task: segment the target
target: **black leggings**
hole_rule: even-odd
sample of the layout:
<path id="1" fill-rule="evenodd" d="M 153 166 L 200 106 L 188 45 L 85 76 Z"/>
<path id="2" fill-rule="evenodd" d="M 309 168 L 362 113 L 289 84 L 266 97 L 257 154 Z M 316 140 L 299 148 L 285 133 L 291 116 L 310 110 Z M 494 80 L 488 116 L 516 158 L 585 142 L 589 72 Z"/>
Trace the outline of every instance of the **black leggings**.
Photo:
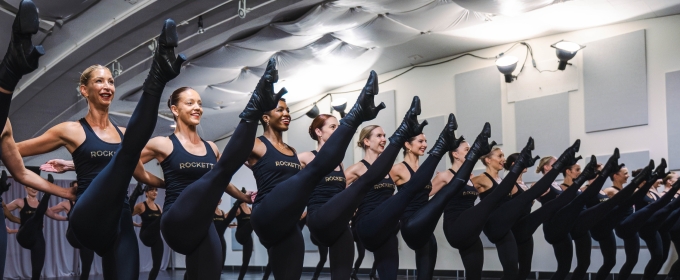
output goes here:
<path id="1" fill-rule="evenodd" d="M 79 251 L 79 255 L 81 266 L 80 280 L 88 280 L 94 258 L 94 251 L 86 248 L 80 244 L 73 234 L 69 223 L 66 233 L 66 238 L 70 245 Z"/>
<path id="2" fill-rule="evenodd" d="M 161 238 L 160 231 L 160 219 L 156 219 L 142 231 L 140 231 L 139 237 L 142 242 L 145 246 L 150 247 L 152 255 L 152 268 L 149 273 L 149 280 L 155 280 L 160 270 L 164 248 L 164 244 Z"/>
<path id="3" fill-rule="evenodd" d="M 354 263 L 354 272 L 358 272 L 365 256 L 365 252 L 366 250 L 361 240 L 356 232 L 356 228 L 357 227 L 353 226 L 351 228 L 353 239 L 356 244 L 357 252 L 357 258 L 355 262 Z M 370 273 L 371 277 L 372 276 L 376 275 L 376 263 L 374 260 Z"/>
<path id="4" fill-rule="evenodd" d="M 608 278 L 612 269 L 616 264 L 616 258 L 617 248 L 615 236 L 613 232 L 609 231 L 606 235 L 600 237 L 598 241 L 602 255 L 603 264 L 598 271 L 596 275 L 596 280 L 604 280 Z"/>
<path id="5" fill-rule="evenodd" d="M 680 275 L 680 259 L 677 259 L 673 264 L 668 274 L 668 277 L 673 277 L 677 280 Z M 680 253 L 680 231 L 670 231 L 670 237 L 676 251 Z"/>
<path id="6" fill-rule="evenodd" d="M 313 160 L 302 170 L 295 175 L 280 183 L 263 199 L 259 203 L 254 205 L 251 217 L 251 223 L 262 244 L 268 249 L 270 256 L 270 261 L 275 278 L 280 280 L 293 279 L 297 280 L 301 277 L 304 253 L 304 244 L 301 232 L 297 224 L 307 204 L 315 185 L 307 182 L 318 182 L 340 164 L 344 156 L 345 151 L 355 132 L 356 128 L 341 124 L 320 150 L 316 157 L 322 160 Z M 228 161 L 234 161 L 231 157 Z M 195 202 L 201 204 L 200 200 Z"/>
<path id="7" fill-rule="evenodd" d="M 572 274 L 571 280 L 582 280 L 585 278 L 586 274 L 591 262 L 592 243 L 592 239 L 590 234 L 587 231 L 585 235 L 577 236 L 572 233 L 573 240 L 575 248 L 576 255 L 577 265 Z"/>
<path id="8" fill-rule="evenodd" d="M 629 278 L 634 268 L 637 263 L 639 257 L 640 245 L 640 239 L 638 234 L 634 233 L 633 235 L 627 238 L 623 239 L 624 243 L 624 249 L 626 257 L 626 261 L 622 266 L 619 272 L 617 279 L 625 280 Z"/>
<path id="9" fill-rule="evenodd" d="M 653 280 L 656 276 L 661 268 L 663 264 L 666 260 L 663 256 L 663 246 L 661 236 L 658 232 L 654 232 L 654 234 L 649 235 L 645 235 L 641 234 L 641 238 L 646 242 L 646 245 L 650 254 L 650 259 L 647 264 L 644 270 L 643 278 L 641 279 L 648 280 Z"/>
<path id="10" fill-rule="evenodd" d="M 527 279 L 531 272 L 531 264 L 533 256 L 534 244 L 533 236 L 527 240 L 522 242 L 517 242 L 518 254 L 518 275 L 516 279 L 520 280 L 521 279 Z"/>
<path id="11" fill-rule="evenodd" d="M 243 245 L 243 263 L 241 264 L 241 268 L 238 275 L 238 279 L 241 280 L 246 276 L 246 272 L 248 272 L 248 264 L 250 264 L 250 258 L 253 254 L 253 239 L 250 235 L 246 238 L 238 238 L 238 234 L 236 240 L 237 241 L 242 245 Z"/>
<path id="12" fill-rule="evenodd" d="M 18 242 L 22 247 L 31 251 L 31 257 L 32 275 L 31 279 L 35 280 L 40 279 L 41 273 L 44 266 L 46 247 L 45 239 L 43 233 L 44 216 L 49 204 L 49 200 L 51 195 L 46 193 L 41 199 L 33 216 L 28 219 L 23 225 L 22 223 L 16 237 Z"/>
<path id="13" fill-rule="evenodd" d="M 558 279 L 565 279 L 570 271 L 571 266 L 571 262 L 573 258 L 573 246 L 571 237 L 568 233 L 566 238 L 563 238 L 559 241 L 552 244 L 557 262 L 557 269 L 551 278 L 551 280 Z"/>
<path id="14" fill-rule="evenodd" d="M 437 242 L 433 234 L 431 234 L 428 241 L 424 246 L 419 249 L 415 250 L 416 259 L 417 277 L 418 280 L 425 280 L 433 278 L 436 262 L 437 256 Z"/>
<path id="15" fill-rule="evenodd" d="M 133 227 L 130 209 L 126 199 L 126 193 L 134 171 L 139 161 L 141 152 L 153 133 L 157 120 L 160 98 L 144 91 L 128 123 L 126 133 L 133 137 L 124 137 L 116 153 L 104 169 L 95 177 L 69 213 L 69 219 L 73 233 L 80 243 L 103 257 L 104 269 L 105 273 L 123 279 L 139 279 L 139 254 L 136 236 Z"/>
<path id="16" fill-rule="evenodd" d="M 316 210 L 308 213 L 307 218 L 307 225 L 311 234 L 320 245 L 330 247 L 330 258 L 331 274 L 333 278 L 346 279 L 351 275 L 351 266 L 354 256 L 354 251 L 351 246 L 352 238 L 357 239 L 356 226 L 351 231 L 356 234 L 350 234 L 347 225 L 352 218 L 356 209 L 373 186 L 383 179 L 390 169 L 401 148 L 396 144 L 389 144 L 382 153 L 368 169 L 365 173 L 348 187 L 334 196 Z"/>
<path id="17" fill-rule="evenodd" d="M 220 238 L 215 228 L 213 220 L 215 208 L 218 204 L 227 183 L 231 181 L 232 176 L 242 165 L 252 150 L 257 129 L 257 122 L 248 123 L 242 120 L 238 125 L 231 138 L 224 149 L 219 161 L 214 165 L 212 169 L 200 178 L 186 187 L 178 197 L 173 206 L 161 216 L 161 232 L 167 244 L 174 250 L 187 256 L 187 271 L 188 279 L 216 279 L 220 277 L 224 265 Z"/>
<path id="18" fill-rule="evenodd" d="M 322 271 L 325 264 L 326 263 L 329 251 L 329 247 L 321 246 L 317 246 L 319 251 L 319 262 L 318 262 L 313 275 L 312 279 L 318 279 L 319 276 Z"/>
<path id="19" fill-rule="evenodd" d="M 412 199 L 418 192 L 422 192 L 424 187 L 429 183 L 438 164 L 442 157 L 434 155 L 430 155 L 418 169 L 407 183 L 402 187 L 400 191 L 383 202 L 370 212 L 357 221 L 357 233 L 368 250 L 373 251 L 376 258 L 378 272 L 381 278 L 387 280 L 396 279 L 398 267 L 399 256 L 390 256 L 387 252 L 397 252 L 396 234 L 399 226 L 399 221 Z M 380 269 L 393 269 L 393 271 L 386 271 Z M 396 242 L 387 242 L 393 238 Z M 386 248 L 386 246 L 394 246 L 394 248 Z"/>

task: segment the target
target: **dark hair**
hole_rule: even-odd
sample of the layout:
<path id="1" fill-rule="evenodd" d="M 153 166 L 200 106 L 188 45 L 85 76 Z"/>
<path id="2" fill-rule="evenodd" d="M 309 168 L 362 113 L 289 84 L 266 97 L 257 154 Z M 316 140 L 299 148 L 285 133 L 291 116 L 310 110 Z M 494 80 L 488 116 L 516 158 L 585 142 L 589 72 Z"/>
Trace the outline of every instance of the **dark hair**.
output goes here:
<path id="1" fill-rule="evenodd" d="M 313 140 L 318 141 L 318 137 L 316 134 L 315 130 L 317 129 L 321 129 L 325 124 L 326 120 L 332 117 L 334 118 L 334 116 L 333 115 L 325 114 L 320 114 L 320 115 L 314 118 L 310 126 L 308 131 L 310 136 Z"/>
<path id="2" fill-rule="evenodd" d="M 562 171 L 562 175 L 565 176 L 566 176 L 567 169 L 568 170 L 569 170 L 575 166 L 576 164 L 572 165 L 571 165 L 567 167 L 567 168 Z"/>
<path id="3" fill-rule="evenodd" d="M 145 186 L 143 190 L 145 193 L 153 190 L 157 190 L 157 188 L 152 186 L 146 185 Z"/>
<path id="4" fill-rule="evenodd" d="M 614 181 L 612 180 L 614 180 L 614 175 L 618 173 L 618 171 L 619 173 L 621 169 L 626 167 L 625 164 L 621 164 L 621 168 L 616 172 L 609 175 L 610 180 Z M 637 173 L 632 173 L 635 174 Z"/>
<path id="5" fill-rule="evenodd" d="M 513 153 L 506 158 L 506 161 L 503 167 L 504 167 L 505 170 L 509 171 L 512 166 L 517 160 L 519 157 L 519 153 Z"/>
<path id="6" fill-rule="evenodd" d="M 265 129 L 266 129 L 267 125 L 262 117 L 260 120 L 260 122 Z M 285 98 L 280 98 L 279 101 L 287 102 Z M 268 115 L 271 110 L 263 113 L 266 115 Z"/>
<path id="7" fill-rule="evenodd" d="M 70 187 L 74 187 L 77 183 L 77 181 L 73 181 L 70 183 Z"/>
<path id="8" fill-rule="evenodd" d="M 193 88 L 189 87 L 181 87 L 172 92 L 167 102 L 168 107 L 169 109 L 173 105 L 177 106 L 178 102 L 179 104 L 180 96 L 181 94 L 189 90 L 193 90 Z M 175 121 L 177 120 L 173 113 L 173 118 Z"/>
<path id="9" fill-rule="evenodd" d="M 416 139 L 419 135 L 418 135 L 411 137 L 408 139 L 407 140 L 403 145 L 402 150 L 403 148 L 403 155 L 406 156 L 408 152 L 407 148 L 406 147 L 406 143 L 410 143 Z"/>

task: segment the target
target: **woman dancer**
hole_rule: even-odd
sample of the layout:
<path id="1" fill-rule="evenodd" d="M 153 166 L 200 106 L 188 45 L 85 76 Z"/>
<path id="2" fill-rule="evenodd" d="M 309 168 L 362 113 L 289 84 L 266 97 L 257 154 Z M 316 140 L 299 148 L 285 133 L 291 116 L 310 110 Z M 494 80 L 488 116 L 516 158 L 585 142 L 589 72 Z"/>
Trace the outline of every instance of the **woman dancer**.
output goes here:
<path id="1" fill-rule="evenodd" d="M 92 66 L 82 73 L 80 83 L 80 92 L 88 101 L 89 110 L 87 116 L 78 122 L 68 122 L 57 125 L 38 137 L 18 144 L 19 152 L 24 156 L 46 153 L 63 146 L 72 153 L 79 184 L 78 201 L 71 210 L 69 221 L 73 234 L 81 244 L 102 256 L 106 278 L 138 279 L 139 271 L 139 258 L 137 241 L 134 233 L 129 206 L 124 206 L 126 193 L 133 173 L 139 164 L 139 155 L 153 132 L 156 123 L 160 98 L 166 83 L 178 75 L 182 64 L 185 60 L 184 56 L 175 57 L 174 50 L 178 43 L 175 22 L 168 18 L 158 39 L 158 47 L 155 52 L 150 72 L 143 86 L 143 92 L 126 130 L 135 137 L 122 138 L 122 132 L 109 121 L 108 108 L 113 98 L 115 88 L 112 75 L 105 66 Z M 150 185 L 159 185 L 158 181 L 147 180 Z"/>
<path id="2" fill-rule="evenodd" d="M 635 212 L 622 221 L 615 231 L 617 235 L 624 240 L 624 244 L 627 256 L 626 261 L 622 267 L 619 276 L 622 279 L 627 279 L 638 260 L 640 239 L 639 234 L 640 230 L 652 216 L 655 212 L 661 209 L 669 203 L 680 187 L 680 184 L 673 186 L 669 192 L 663 197 L 645 205 L 644 198 L 649 198 L 648 194 L 649 190 L 655 183 L 659 179 L 666 177 L 665 169 L 667 165 L 664 158 L 659 165 L 645 183 L 638 191 L 644 191 L 643 199 L 635 200 L 636 208 Z M 647 240 L 647 246 L 650 252 L 651 260 L 655 263 L 663 263 L 661 241 L 659 236 Z M 648 271 L 653 267 L 649 267 L 644 275 L 643 279 L 650 279 L 652 272 Z M 632 255 L 632 258 L 627 258 Z"/>
<path id="3" fill-rule="evenodd" d="M 74 247 L 74 249 L 78 249 L 78 253 L 81 264 L 80 266 L 81 270 L 79 280 L 88 280 L 94 259 L 95 252 L 91 250 L 81 246 L 79 248 Z M 64 200 L 56 205 L 49 208 L 45 215 L 55 220 L 60 221 L 68 221 L 68 214 L 71 210 L 73 206 L 73 201 L 68 200 Z M 69 184 L 72 189 L 77 189 L 77 181 L 73 181 Z M 66 212 L 66 217 L 58 214 L 62 212 Z M 69 236 L 67 234 L 67 239 Z"/>
<path id="4" fill-rule="evenodd" d="M 160 233 L 159 222 L 162 212 L 159 205 L 154 202 L 158 193 L 156 188 L 149 186 L 145 186 L 144 191 L 146 196 L 146 200 L 135 205 L 131 216 L 139 215 L 142 220 L 141 224 L 134 223 L 134 226 L 141 227 L 139 237 L 143 244 L 151 249 L 152 263 L 152 267 L 149 273 L 149 280 L 155 280 L 160 270 L 164 249 L 164 244 L 161 238 Z"/>
<path id="5" fill-rule="evenodd" d="M 215 211 L 223 192 L 243 201 L 250 201 L 250 196 L 242 193 L 234 186 L 229 183 L 233 175 L 246 159 L 257 129 L 257 122 L 263 113 L 276 105 L 279 98 L 286 92 L 283 88 L 278 94 L 274 94 L 273 85 L 278 78 L 274 60 L 271 58 L 264 74 L 244 110 L 240 115 L 241 120 L 236 128 L 231 139 L 220 155 L 215 144 L 202 140 L 196 131 L 203 112 L 201 97 L 196 91 L 187 87 L 179 88 L 172 93 L 167 104 L 172 112 L 177 124 L 174 133 L 166 137 L 156 137 L 150 140 L 142 152 L 141 161 L 146 162 L 155 159 L 159 161 L 164 172 L 166 195 L 160 222 L 161 232 L 166 242 L 173 250 L 187 256 L 187 279 L 219 279 L 224 264 L 222 246 L 214 221 Z"/>
<path id="6" fill-rule="evenodd" d="M 384 109 L 384 103 L 375 108 L 372 97 L 378 92 L 377 83 L 377 74 L 372 71 L 367 83 L 354 106 L 342 120 L 337 129 L 316 155 L 324 159 L 323 161 L 312 161 L 302 170 L 294 150 L 282 141 L 282 133 L 288 129 L 290 117 L 285 101 L 280 101 L 275 109 L 265 113 L 261 118 L 265 130 L 263 136 L 258 137 L 251 153 L 247 157 L 247 164 L 253 171 L 258 186 L 258 194 L 253 205 L 251 220 L 254 230 L 261 242 L 268 250 L 275 279 L 299 279 L 302 273 L 304 246 L 301 232 L 297 225 L 300 215 L 303 211 L 316 185 L 308 182 L 318 182 L 339 165 L 355 131 L 362 122 L 375 118 L 379 110 Z"/>
<path id="7" fill-rule="evenodd" d="M 651 257 L 646 266 L 644 272 L 643 279 L 655 279 L 669 255 L 671 237 L 667 227 L 663 227 L 666 219 L 677 219 L 677 214 L 673 217 L 672 213 L 680 207 L 680 200 L 676 199 L 662 208 L 656 211 L 644 224 L 640 229 L 639 234 L 641 238 L 645 241 L 650 252 Z M 676 181 L 673 181 L 674 174 L 667 174 L 662 181 L 666 187 L 664 191 L 664 196 L 669 193 L 673 193 L 673 185 Z M 674 183 L 668 184 L 670 180 Z"/>
<path id="8" fill-rule="evenodd" d="M 237 221 L 237 226 L 235 236 L 237 242 L 243 246 L 242 257 L 242 263 L 239 274 L 238 279 L 243 280 L 248 268 L 253 249 L 253 243 L 252 234 L 253 230 L 250 222 L 251 208 L 246 203 L 237 200 L 234 205 L 232 212 L 235 208 L 235 213 Z M 241 190 L 245 193 L 245 189 Z"/>
<path id="9" fill-rule="evenodd" d="M 32 274 L 31 279 L 35 280 L 40 279 L 41 273 L 44 266 L 46 245 L 43 233 L 43 221 L 44 215 L 47 210 L 51 194 L 44 194 L 39 202 L 37 196 L 38 191 L 27 186 L 25 188 L 27 195 L 24 199 L 16 199 L 6 205 L 11 212 L 16 209 L 20 209 L 20 216 L 21 224 L 16 236 L 19 244 L 24 248 L 30 250 L 31 254 L 31 260 Z M 53 179 L 50 174 L 49 179 L 53 183 Z"/>

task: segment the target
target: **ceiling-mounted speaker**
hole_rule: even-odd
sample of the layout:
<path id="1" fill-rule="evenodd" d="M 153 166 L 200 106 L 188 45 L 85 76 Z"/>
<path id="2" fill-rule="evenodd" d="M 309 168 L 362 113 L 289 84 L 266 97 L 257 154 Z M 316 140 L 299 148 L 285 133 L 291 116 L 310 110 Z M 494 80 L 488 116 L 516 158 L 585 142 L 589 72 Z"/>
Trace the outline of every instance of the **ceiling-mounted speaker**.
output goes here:
<path id="1" fill-rule="evenodd" d="M 501 0 L 503 1 L 495 0 L 453 0 L 455 3 L 464 8 L 475 12 L 496 14 L 505 15 L 517 15 L 547 6 L 552 4 L 557 1 L 551 0 Z"/>

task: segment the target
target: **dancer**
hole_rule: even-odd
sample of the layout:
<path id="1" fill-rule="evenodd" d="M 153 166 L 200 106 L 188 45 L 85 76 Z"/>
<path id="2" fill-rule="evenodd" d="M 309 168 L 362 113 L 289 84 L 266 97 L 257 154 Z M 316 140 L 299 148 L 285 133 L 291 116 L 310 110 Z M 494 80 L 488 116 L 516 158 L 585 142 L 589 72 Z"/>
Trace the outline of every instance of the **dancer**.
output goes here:
<path id="1" fill-rule="evenodd" d="M 236 216 L 237 209 L 232 208 L 228 213 L 223 213 L 225 212 L 218 208 L 221 204 L 222 200 L 218 201 L 218 207 L 216 207 L 213 218 L 213 222 L 220 240 L 222 251 L 222 265 L 226 260 L 226 253 L 227 247 L 226 240 L 224 236 L 227 228 L 230 227 L 230 223 L 233 221 Z"/>
<path id="2" fill-rule="evenodd" d="M 320 245 L 318 241 L 313 237 L 311 237 L 311 239 L 312 243 L 318 247 L 319 255 L 319 262 L 318 262 L 313 275 L 312 280 L 318 280 L 319 277 L 327 260 L 327 259 L 329 252 L 329 247 L 324 246 Z"/>
<path id="3" fill-rule="evenodd" d="M 674 198 L 674 200 L 655 212 L 650 218 L 645 221 L 639 232 L 640 236 L 646 243 L 651 256 L 645 268 L 643 278 L 646 279 L 654 279 L 661 269 L 669 254 L 671 238 L 668 228 L 663 226 L 667 219 L 677 219 L 677 213 L 674 218 L 672 213 L 680 207 L 680 200 Z M 668 194 L 672 194 L 673 190 L 673 184 L 678 180 L 673 180 L 675 174 L 667 174 L 662 181 L 665 186 L 664 197 Z M 667 182 L 674 181 L 669 185 Z"/>
<path id="4" fill-rule="evenodd" d="M 244 202 L 237 200 L 234 205 L 234 206 L 230 212 L 236 210 L 235 213 L 237 221 L 237 226 L 235 236 L 237 242 L 243 246 L 242 255 L 242 263 L 239 274 L 238 280 L 243 280 L 245 275 L 247 272 L 250 260 L 253 250 L 253 243 L 252 234 L 253 230 L 250 222 L 251 208 Z M 245 193 L 245 188 L 241 191 Z"/>
<path id="5" fill-rule="evenodd" d="M 276 109 L 266 112 L 261 119 L 265 130 L 264 135 L 257 138 L 255 145 L 248 157 L 247 164 L 253 171 L 258 186 L 258 194 L 253 205 L 251 220 L 254 230 L 263 245 L 268 248 L 273 272 L 276 279 L 299 279 L 302 272 L 304 245 L 300 230 L 296 225 L 316 185 L 308 182 L 318 182 L 339 165 L 355 131 L 362 122 L 373 119 L 382 108 L 386 107 L 382 104 L 376 108 L 373 103 L 373 96 L 378 93 L 377 82 L 377 74 L 372 71 L 367 83 L 354 106 L 342 120 L 333 134 L 319 151 L 317 156 L 324 159 L 320 161 L 311 161 L 302 171 L 294 150 L 282 141 L 282 132 L 288 129 L 290 118 L 285 100 L 280 101 Z"/>
<path id="6" fill-rule="evenodd" d="M 639 234 L 640 230 L 652 216 L 656 212 L 666 206 L 677 192 L 680 184 L 674 185 L 668 193 L 663 197 L 645 205 L 644 198 L 649 198 L 648 193 L 650 188 L 655 184 L 658 179 L 661 179 L 669 175 L 664 171 L 667 166 L 665 159 L 662 159 L 660 163 L 638 192 L 642 192 L 646 195 L 637 198 L 635 202 L 636 208 L 635 213 L 631 214 L 616 227 L 615 231 L 618 236 L 623 239 L 627 257 L 625 262 L 621 269 L 619 277 L 626 280 L 630 275 L 638 259 L 640 238 Z M 650 252 L 651 259 L 655 264 L 659 263 L 663 263 L 662 256 L 663 254 L 660 236 L 656 235 L 652 238 L 646 239 L 648 249 Z M 643 279 L 653 279 L 651 270 L 653 266 L 646 268 Z"/>
<path id="7" fill-rule="evenodd" d="M 365 256 L 365 252 L 366 250 L 361 241 L 356 230 L 355 222 L 354 216 L 351 221 L 351 227 L 353 239 L 356 244 L 357 258 L 354 264 L 352 272 L 350 279 L 354 280 L 358 280 L 357 274 L 358 274 L 361 265 Z M 376 262 L 374 260 L 371 269 L 369 273 L 369 279 L 374 280 L 379 280 L 377 276 Z"/>
<path id="8" fill-rule="evenodd" d="M 16 209 L 20 209 L 20 216 L 21 224 L 16 236 L 19 245 L 26 249 L 30 250 L 31 254 L 31 261 L 32 273 L 31 279 L 35 280 L 40 279 L 41 273 L 44 266 L 46 245 L 43 230 L 44 224 L 43 222 L 45 213 L 47 210 L 51 194 L 44 194 L 39 202 L 37 198 L 38 191 L 25 185 L 27 196 L 22 199 L 17 199 L 7 204 L 8 210 L 12 211 Z M 53 183 L 53 178 L 49 174 L 48 180 Z"/>
<path id="9" fill-rule="evenodd" d="M 278 100 L 286 91 L 282 90 L 276 95 L 273 91 L 273 85 L 278 78 L 274 59 L 270 59 L 267 67 L 244 111 L 240 115 L 241 120 L 221 156 L 214 143 L 202 140 L 196 131 L 203 114 L 201 96 L 194 90 L 185 86 L 172 92 L 167 104 L 177 123 L 174 133 L 166 137 L 156 137 L 150 140 L 142 152 L 141 161 L 146 162 L 155 159 L 159 161 L 164 172 L 166 195 L 160 222 L 162 234 L 167 244 L 175 251 L 187 256 L 187 270 L 186 274 L 188 279 L 219 279 L 224 263 L 221 241 L 214 222 L 215 210 L 222 195 L 225 191 L 230 195 L 243 201 L 251 201 L 250 196 L 239 191 L 236 187 L 229 183 L 233 175 L 246 159 L 257 129 L 257 122 L 264 112 L 276 106 Z"/>
<path id="10" fill-rule="evenodd" d="M 517 182 L 528 167 L 531 167 L 541 157 L 532 158 L 531 152 L 534 148 L 534 140 L 530 137 L 525 147 L 523 148 L 521 154 L 512 154 L 512 162 L 509 166 L 507 161 L 501 161 L 500 165 L 492 160 L 488 161 L 486 177 L 479 177 L 478 184 L 483 184 L 486 178 L 491 179 L 488 171 L 493 171 L 497 177 L 498 167 L 505 169 L 518 175 L 513 183 L 515 194 L 510 194 L 496 206 L 499 207 L 490 215 L 483 231 L 490 241 L 496 245 L 499 258 L 503 267 L 503 279 L 515 279 L 518 273 L 518 248 L 514 235 L 511 230 L 514 223 L 522 217 L 528 215 L 531 210 L 531 203 L 547 190 L 547 186 L 540 188 L 532 188 L 530 192 L 526 192 L 524 188 Z M 482 193 L 485 195 L 479 197 L 486 196 L 491 190 L 489 189 Z M 492 183 L 497 184 L 493 181 L 486 181 L 487 184 Z"/>
<path id="11" fill-rule="evenodd" d="M 139 238 L 143 244 L 151 249 L 152 263 L 152 267 L 149 273 L 148 280 L 155 280 L 160 270 L 164 249 L 164 244 L 161 238 L 160 233 L 159 222 L 162 211 L 159 205 L 154 202 L 158 193 L 156 188 L 149 186 L 145 186 L 144 191 L 146 196 L 146 200 L 135 205 L 131 216 L 139 215 L 142 220 L 142 224 L 133 223 L 134 226 L 141 227 L 139 234 Z"/>
<path id="12" fill-rule="evenodd" d="M 166 83 L 178 75 L 182 64 L 187 59 L 182 55 L 175 59 L 174 50 L 178 43 L 175 22 L 168 18 L 158 39 L 158 47 L 155 52 L 150 72 L 143 86 L 143 92 L 126 130 L 135 137 L 123 138 L 120 130 L 109 121 L 108 108 L 115 92 L 112 76 L 108 68 L 98 65 L 90 67 L 83 72 L 80 81 L 80 92 L 88 101 L 89 110 L 87 116 L 78 122 L 66 122 L 51 128 L 41 136 L 17 144 L 22 157 L 50 152 L 64 145 L 73 156 L 78 180 L 78 200 L 72 209 L 69 217 L 71 232 L 80 243 L 103 257 L 105 278 L 139 279 L 139 258 L 137 241 L 134 233 L 129 206 L 125 206 L 125 198 L 130 180 L 136 167 L 142 167 L 138 160 L 141 152 L 152 133 L 156 123 L 160 98 Z M 139 177 L 138 180 L 154 186 L 163 185 L 156 181 Z"/>
<path id="13" fill-rule="evenodd" d="M 680 200 L 676 199 L 670 204 L 675 210 L 672 211 L 662 223 L 658 230 L 662 240 L 664 253 L 664 259 L 667 259 L 670 252 L 671 241 L 676 246 L 676 252 L 679 246 L 680 248 L 680 243 L 676 243 L 677 238 L 674 237 L 671 233 L 671 229 L 678 220 L 680 220 L 680 205 L 676 205 L 680 202 Z M 678 176 L 676 172 L 672 172 L 664 178 L 663 184 L 665 185 L 665 190 L 670 190 L 672 185 L 678 181 Z M 680 266 L 679 262 L 676 260 L 672 265 L 670 270 L 666 279 L 673 279 L 673 277 L 677 277 Z"/>
<path id="14" fill-rule="evenodd" d="M 94 259 L 95 252 L 91 250 L 81 246 L 78 248 L 74 247 L 74 249 L 77 249 L 80 261 L 80 266 L 81 268 L 79 280 L 87 280 L 89 276 L 92 266 Z M 60 221 L 68 221 L 68 216 L 73 206 L 73 202 L 69 200 L 64 200 L 56 205 L 49 208 L 45 215 L 55 220 Z M 69 184 L 72 189 L 77 189 L 77 181 L 73 181 Z M 66 212 L 66 217 L 58 214 L 62 212 Z M 67 240 L 69 236 L 67 233 Z"/>
<path id="15" fill-rule="evenodd" d="M 556 198 L 562 191 L 559 183 L 552 181 L 551 184 L 551 188 L 549 188 L 547 192 L 542 195 L 538 200 L 542 204 L 546 203 Z M 558 159 L 552 156 L 542 157 L 537 167 L 536 172 L 545 175 L 551 170 L 552 170 L 552 166 L 555 162 Z"/>

